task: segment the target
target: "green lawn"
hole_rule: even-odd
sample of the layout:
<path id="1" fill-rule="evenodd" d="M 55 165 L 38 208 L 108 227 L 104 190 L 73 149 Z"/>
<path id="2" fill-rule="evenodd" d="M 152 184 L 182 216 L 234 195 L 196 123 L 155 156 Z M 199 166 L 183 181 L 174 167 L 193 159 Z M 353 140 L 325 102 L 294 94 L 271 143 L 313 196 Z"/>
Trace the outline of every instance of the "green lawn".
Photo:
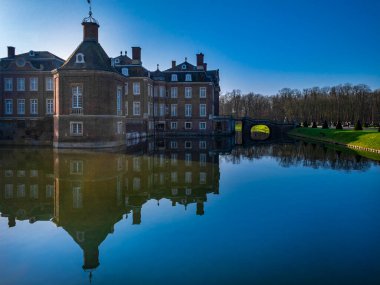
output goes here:
<path id="1" fill-rule="evenodd" d="M 324 141 L 331 143 L 341 143 L 341 144 L 357 146 L 379 150 L 380 150 L 380 133 L 376 130 L 365 130 L 361 131 L 347 130 L 325 129 L 302 128 L 298 128 L 289 132 L 290 135 L 295 135 L 317 140 Z"/>

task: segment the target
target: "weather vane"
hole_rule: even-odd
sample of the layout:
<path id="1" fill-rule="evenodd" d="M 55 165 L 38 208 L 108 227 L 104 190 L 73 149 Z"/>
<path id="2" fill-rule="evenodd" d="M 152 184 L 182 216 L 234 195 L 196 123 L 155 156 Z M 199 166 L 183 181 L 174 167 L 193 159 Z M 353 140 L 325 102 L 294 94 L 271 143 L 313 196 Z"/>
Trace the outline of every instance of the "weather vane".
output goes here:
<path id="1" fill-rule="evenodd" d="M 89 15 L 91 18 L 92 14 L 92 9 L 91 4 L 91 0 L 87 0 L 87 1 L 89 5 Z"/>

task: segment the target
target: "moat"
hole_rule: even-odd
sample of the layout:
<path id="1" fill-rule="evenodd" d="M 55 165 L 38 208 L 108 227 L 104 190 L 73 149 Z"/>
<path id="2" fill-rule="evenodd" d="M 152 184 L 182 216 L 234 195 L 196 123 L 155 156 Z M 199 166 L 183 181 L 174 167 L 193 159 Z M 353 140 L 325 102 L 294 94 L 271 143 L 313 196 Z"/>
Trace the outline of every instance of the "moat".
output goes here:
<path id="1" fill-rule="evenodd" d="M 2 275 L 0 284 L 108 284 L 380 284 L 380 213 L 379 162 L 368 159 L 353 151 L 300 141 L 280 141 L 242 146 L 235 146 L 232 138 L 197 138 L 187 139 L 163 138 L 144 142 L 131 142 L 127 150 L 114 152 L 59 150 L 48 148 L 19 148 L 1 147 L 0 152 L 0 263 Z"/>

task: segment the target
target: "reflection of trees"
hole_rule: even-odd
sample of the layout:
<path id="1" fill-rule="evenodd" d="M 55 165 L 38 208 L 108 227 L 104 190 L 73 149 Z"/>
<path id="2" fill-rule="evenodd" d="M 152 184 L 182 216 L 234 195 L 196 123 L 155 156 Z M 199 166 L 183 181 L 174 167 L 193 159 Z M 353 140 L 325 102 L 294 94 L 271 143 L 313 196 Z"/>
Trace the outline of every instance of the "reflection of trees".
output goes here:
<path id="1" fill-rule="evenodd" d="M 298 166 L 311 167 L 316 169 L 320 168 L 329 169 L 350 171 L 351 170 L 359 170 L 364 171 L 369 169 L 373 163 L 379 163 L 360 156 L 353 151 L 339 148 L 333 148 L 311 143 L 299 142 L 294 144 L 257 145 L 247 148 L 241 147 L 237 147 L 232 150 L 231 153 L 223 157 L 226 162 L 230 162 L 235 164 L 239 164 L 241 159 L 252 160 L 260 159 L 264 157 L 273 157 L 283 167 Z"/>

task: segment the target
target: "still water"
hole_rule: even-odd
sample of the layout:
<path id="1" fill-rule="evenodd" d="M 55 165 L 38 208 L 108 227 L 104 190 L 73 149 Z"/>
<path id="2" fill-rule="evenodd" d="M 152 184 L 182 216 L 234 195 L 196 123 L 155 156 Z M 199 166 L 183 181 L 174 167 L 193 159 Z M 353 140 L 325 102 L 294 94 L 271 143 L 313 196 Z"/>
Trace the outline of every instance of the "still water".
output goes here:
<path id="1" fill-rule="evenodd" d="M 380 209 L 379 164 L 354 153 L 302 142 L 233 147 L 229 140 L 212 141 L 163 139 L 130 147 L 128 151 L 112 153 L 101 152 L 55 151 L 48 149 L 0 149 L 0 284 L 102 284 L 380 284 Z"/>

